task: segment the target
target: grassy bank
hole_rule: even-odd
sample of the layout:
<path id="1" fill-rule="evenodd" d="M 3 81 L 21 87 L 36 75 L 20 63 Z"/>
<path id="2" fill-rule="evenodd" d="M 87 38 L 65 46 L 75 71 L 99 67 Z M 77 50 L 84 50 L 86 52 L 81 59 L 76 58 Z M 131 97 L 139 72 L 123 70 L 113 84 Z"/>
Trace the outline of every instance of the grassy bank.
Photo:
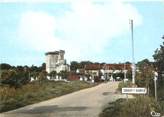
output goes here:
<path id="1" fill-rule="evenodd" d="M 151 114 L 152 111 L 158 112 L 162 113 L 160 112 L 162 111 L 160 105 L 153 99 L 149 97 L 145 96 L 137 96 L 137 97 L 133 99 L 129 99 L 127 102 L 126 99 L 119 99 L 116 101 L 108 104 L 108 105 L 103 111 L 100 115 L 99 117 L 152 117 Z"/>
<path id="2" fill-rule="evenodd" d="M 161 86 L 158 90 L 158 95 L 159 99 L 158 102 L 152 97 L 144 95 L 135 95 L 134 94 L 135 98 L 126 100 L 127 99 L 119 99 L 114 102 L 108 104 L 107 106 L 102 112 L 99 117 L 152 117 L 151 114 L 152 110 L 153 111 L 160 113 L 162 114 L 160 115 L 164 115 L 164 101 L 163 99 L 164 93 L 163 89 L 164 89 L 164 85 L 162 89 L 162 87 Z M 119 90 L 121 93 L 121 89 L 124 87 L 132 87 L 132 83 L 130 82 L 125 82 L 127 83 L 121 82 L 120 82 L 118 86 L 118 92 Z"/>
<path id="3" fill-rule="evenodd" d="M 17 89 L 8 87 L 9 86 L 0 86 L 0 112 L 4 112 L 7 111 L 21 107 L 31 104 L 43 101 L 44 100 L 45 100 L 56 97 L 73 92 L 81 89 L 88 88 L 93 86 L 95 85 L 84 82 L 77 81 L 69 82 L 59 82 L 49 81 L 45 81 L 45 82 L 41 84 L 37 82 L 35 82 L 25 85 L 20 88 Z"/>
<path id="4" fill-rule="evenodd" d="M 164 79 L 163 81 L 160 85 L 160 88 L 159 86 L 157 91 L 158 95 L 158 100 L 160 104 L 163 111 L 162 112 L 163 116 L 164 114 Z"/>

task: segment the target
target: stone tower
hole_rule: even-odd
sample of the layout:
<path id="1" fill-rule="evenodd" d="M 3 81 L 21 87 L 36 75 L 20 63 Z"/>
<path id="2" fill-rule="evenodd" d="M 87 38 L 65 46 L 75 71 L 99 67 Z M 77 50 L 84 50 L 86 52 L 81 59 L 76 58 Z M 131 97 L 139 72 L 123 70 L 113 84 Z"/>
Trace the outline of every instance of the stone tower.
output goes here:
<path id="1" fill-rule="evenodd" d="M 65 51 L 64 50 L 60 50 L 58 51 L 48 52 L 44 55 L 46 55 L 46 71 L 49 73 L 53 71 L 56 71 L 58 73 L 63 70 L 63 71 L 68 70 L 69 70 L 69 66 L 67 65 L 66 64 L 66 60 L 64 58 Z"/>

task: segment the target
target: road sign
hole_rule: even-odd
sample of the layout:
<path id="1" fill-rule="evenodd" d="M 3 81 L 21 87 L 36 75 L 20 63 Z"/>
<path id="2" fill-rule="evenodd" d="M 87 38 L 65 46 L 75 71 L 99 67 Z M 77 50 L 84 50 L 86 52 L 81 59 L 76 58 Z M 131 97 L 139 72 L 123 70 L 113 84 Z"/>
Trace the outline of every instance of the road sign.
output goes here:
<path id="1" fill-rule="evenodd" d="M 122 93 L 125 94 L 146 94 L 147 93 L 147 89 L 145 88 L 122 88 Z"/>

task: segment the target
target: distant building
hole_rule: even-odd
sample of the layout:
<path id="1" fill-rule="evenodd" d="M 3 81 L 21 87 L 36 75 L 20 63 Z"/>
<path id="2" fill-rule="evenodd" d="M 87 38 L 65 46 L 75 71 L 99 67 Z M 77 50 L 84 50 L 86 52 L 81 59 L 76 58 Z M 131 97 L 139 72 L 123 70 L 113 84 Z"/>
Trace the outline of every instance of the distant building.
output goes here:
<path id="1" fill-rule="evenodd" d="M 92 63 L 94 64 L 88 64 L 84 66 L 84 72 L 82 72 L 83 70 L 79 70 L 78 68 L 79 73 L 77 74 L 82 74 L 89 75 L 90 77 L 90 79 L 94 79 L 96 81 L 100 81 L 101 79 L 106 80 L 114 79 L 113 78 L 114 76 L 112 75 L 122 73 L 122 74 L 126 73 L 125 74 L 129 71 L 131 71 L 131 64 L 98 64 Z"/>
<path id="2" fill-rule="evenodd" d="M 101 68 L 102 70 L 102 65 L 98 64 L 87 64 L 89 65 L 85 65 L 85 73 L 95 77 L 95 76 L 99 76 L 100 72 Z"/>
<path id="3" fill-rule="evenodd" d="M 60 50 L 58 51 L 48 52 L 44 55 L 46 55 L 46 71 L 49 73 L 53 71 L 56 71 L 58 73 L 61 71 L 69 71 L 69 66 L 70 65 L 66 64 L 66 60 L 64 58 L 65 51 L 64 50 Z"/>

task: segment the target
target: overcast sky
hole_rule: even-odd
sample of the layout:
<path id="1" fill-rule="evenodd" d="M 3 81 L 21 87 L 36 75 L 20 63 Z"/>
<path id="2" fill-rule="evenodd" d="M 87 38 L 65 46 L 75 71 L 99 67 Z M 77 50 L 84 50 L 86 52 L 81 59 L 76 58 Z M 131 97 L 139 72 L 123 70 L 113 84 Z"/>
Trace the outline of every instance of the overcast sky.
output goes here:
<path id="1" fill-rule="evenodd" d="M 46 61 L 44 53 L 48 51 L 53 51 L 62 49 L 66 51 L 65 58 L 69 61 L 74 61 L 88 60 L 96 62 L 117 63 L 127 61 L 131 61 L 131 37 L 129 19 L 134 19 L 135 58 L 135 62 L 147 58 L 153 61 L 152 55 L 162 42 L 161 38 L 164 33 L 164 2 L 159 0 L 155 2 L 155 0 L 148 1 L 148 0 L 143 1 L 141 0 L 131 2 L 130 0 L 64 0 L 60 1 L 56 0 L 49 0 L 48 2 L 44 0 L 36 0 L 32 2 L 32 0 L 28 0 L 25 2 L 21 2 L 21 0 L 0 0 L 0 50 L 1 62 L 16 65 L 39 65 Z"/>

